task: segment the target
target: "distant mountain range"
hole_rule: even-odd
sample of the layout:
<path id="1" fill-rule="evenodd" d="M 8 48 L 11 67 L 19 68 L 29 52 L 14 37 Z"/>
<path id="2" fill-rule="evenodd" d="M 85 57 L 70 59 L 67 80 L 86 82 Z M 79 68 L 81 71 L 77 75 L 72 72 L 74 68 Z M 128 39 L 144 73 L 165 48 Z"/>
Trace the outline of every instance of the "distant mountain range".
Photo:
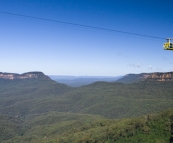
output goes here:
<path id="1" fill-rule="evenodd" d="M 128 74 L 124 76 L 116 76 L 112 77 L 106 76 L 81 76 L 77 77 L 73 76 L 49 76 L 51 79 L 56 81 L 60 83 L 66 84 L 66 85 L 74 87 L 78 87 L 94 83 L 95 82 L 101 81 L 110 82 L 117 82 L 128 83 L 132 83 L 142 81 L 173 81 L 173 72 L 166 72 L 164 73 L 160 72 L 157 72 L 153 73 L 148 73 L 132 74 Z"/>
<path id="2" fill-rule="evenodd" d="M 123 77 L 124 76 L 66 76 L 50 75 L 49 77 L 53 80 L 57 81 L 57 82 L 65 84 L 69 86 L 76 87 L 78 87 L 94 83 L 94 82 L 103 81 L 110 82 L 114 82 L 119 79 Z"/>
<path id="3" fill-rule="evenodd" d="M 142 81 L 173 81 L 173 72 L 166 72 L 164 73 L 160 72 L 150 73 L 132 74 L 128 74 L 124 76 L 85 76 L 64 76 L 52 75 L 48 76 L 41 72 L 36 72 L 36 71 L 34 72 L 27 72 L 22 74 L 12 73 L 0 72 L 0 79 L 7 79 L 11 80 L 18 79 L 41 79 L 54 80 L 60 83 L 62 83 L 73 87 L 77 87 L 94 83 L 95 82 L 101 81 L 110 82 L 117 82 L 130 83 Z"/>
<path id="4" fill-rule="evenodd" d="M 52 75 L 48 76 L 41 72 L 36 72 L 29 72 L 21 74 L 13 73 L 6 73 L 0 72 L 0 79 L 6 79 L 4 80 L 10 79 L 8 80 L 23 79 L 42 79 L 51 80 L 51 79 L 59 83 L 62 83 L 72 87 L 78 87 L 91 84 L 95 82 L 103 81 L 106 82 L 117 82 L 128 83 L 132 83 L 142 81 L 173 81 L 173 72 L 166 72 L 164 73 L 160 72 L 150 73 L 132 74 L 128 74 L 124 76 L 85 76 L 64 76 Z"/>

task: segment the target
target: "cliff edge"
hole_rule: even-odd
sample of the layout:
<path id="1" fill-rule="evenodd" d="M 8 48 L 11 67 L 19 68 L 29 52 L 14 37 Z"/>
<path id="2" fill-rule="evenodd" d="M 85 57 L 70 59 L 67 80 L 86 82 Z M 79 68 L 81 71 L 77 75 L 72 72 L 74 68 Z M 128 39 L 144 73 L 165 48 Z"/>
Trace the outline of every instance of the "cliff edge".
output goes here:
<path id="1" fill-rule="evenodd" d="M 153 73 L 149 73 L 133 74 L 128 74 L 126 75 L 122 78 L 118 80 L 117 81 L 117 82 L 130 83 L 142 81 L 173 81 L 173 72 L 164 72 L 166 73 L 159 72 L 155 72 Z"/>
<path id="2" fill-rule="evenodd" d="M 0 72 L 0 79 L 7 79 L 11 80 L 18 79 L 45 79 L 50 80 L 50 78 L 43 73 L 41 72 L 29 72 L 21 74 L 11 73 L 6 73 Z"/>

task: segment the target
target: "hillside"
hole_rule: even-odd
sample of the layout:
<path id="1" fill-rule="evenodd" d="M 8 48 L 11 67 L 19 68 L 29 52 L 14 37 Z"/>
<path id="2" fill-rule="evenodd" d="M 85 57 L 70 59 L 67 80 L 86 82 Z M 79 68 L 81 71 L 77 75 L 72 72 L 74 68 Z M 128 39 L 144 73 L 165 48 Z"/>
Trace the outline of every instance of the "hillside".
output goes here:
<path id="1" fill-rule="evenodd" d="M 1 95 L 0 96 L 0 113 L 15 116 L 19 114 L 22 116 L 25 116 L 29 114 L 39 114 L 52 111 L 61 112 L 66 112 L 86 114 L 101 115 L 107 118 L 119 118 L 140 116 L 144 114 L 153 113 L 166 109 L 173 106 L 172 90 L 173 82 L 143 82 L 131 84 L 111 83 L 103 82 L 99 82 L 86 86 L 78 88 L 72 88 L 62 84 L 57 83 L 51 80 L 25 80 L 13 81 L 6 81 L 5 80 L 6 84 L 0 82 L 1 87 L 0 88 Z"/>
<path id="2" fill-rule="evenodd" d="M 119 118 L 139 116 L 144 114 L 153 113 L 157 112 L 162 110 L 173 106 L 172 91 L 173 82 L 142 82 L 130 84 L 114 83 L 101 82 L 97 82 L 90 85 L 79 88 L 70 93 L 66 94 L 61 98 L 64 99 L 68 99 L 69 103 L 73 103 L 74 104 L 69 104 L 70 106 L 69 110 L 67 107 L 67 111 L 91 114 L 103 115 L 104 117 L 111 118 Z"/>
<path id="3" fill-rule="evenodd" d="M 25 122 L 21 122 L 17 117 L 5 117 L 1 115 L 0 122 L 1 120 L 0 129 L 1 133 L 0 138 L 1 143 L 12 143 L 10 142 L 19 143 L 36 143 L 40 142 L 49 143 L 82 143 L 80 142 L 89 143 L 95 142 L 106 143 L 121 143 L 125 142 L 132 143 L 145 143 L 143 142 L 152 143 L 168 143 L 171 136 L 170 132 L 171 130 L 171 125 L 173 122 L 173 110 L 172 108 L 157 114 L 150 114 L 146 115 L 136 118 L 132 118 L 119 120 L 111 119 L 105 119 L 101 117 L 97 116 L 83 114 L 59 113 L 50 112 L 49 114 L 33 115 L 35 117 L 28 117 Z"/>
<path id="4" fill-rule="evenodd" d="M 80 142 L 89 143 L 95 142 L 106 143 L 126 143 L 124 142 L 133 143 L 168 143 L 171 136 L 170 132 L 171 130 L 171 126 L 173 122 L 173 115 L 172 108 L 168 110 L 157 114 L 151 114 L 143 116 L 136 118 L 127 119 L 119 120 L 111 120 L 103 119 L 98 121 L 94 121 L 92 122 L 88 125 L 81 125 L 78 129 L 78 127 L 73 130 L 73 132 L 66 134 L 61 135 L 63 136 L 56 136 L 50 139 L 50 138 L 41 139 L 40 141 L 43 141 L 47 143 L 51 141 L 53 142 L 64 143 L 82 143 Z"/>
<path id="5" fill-rule="evenodd" d="M 45 78 L 45 76 L 43 76 L 43 78 L 37 78 L 17 79 L 12 79 L 14 80 L 8 79 L 0 79 L 0 114 L 4 114 L 12 116 L 16 116 L 19 115 L 23 117 L 27 116 L 31 112 L 33 108 L 35 109 L 40 108 L 39 105 L 51 99 L 53 100 L 60 96 L 66 92 L 67 92 L 73 89 L 71 88 L 66 85 L 57 83 L 49 78 Z M 43 105 L 46 106 L 48 105 Z"/>

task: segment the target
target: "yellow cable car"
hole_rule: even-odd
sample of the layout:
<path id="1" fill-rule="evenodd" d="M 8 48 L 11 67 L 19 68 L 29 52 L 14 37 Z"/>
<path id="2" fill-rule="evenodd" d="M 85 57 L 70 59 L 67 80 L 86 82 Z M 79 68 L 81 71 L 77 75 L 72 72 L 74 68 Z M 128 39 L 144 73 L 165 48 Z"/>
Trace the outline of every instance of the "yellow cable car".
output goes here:
<path id="1" fill-rule="evenodd" d="M 173 43 L 171 43 L 171 40 L 173 40 L 173 38 L 169 38 L 165 39 L 168 41 L 165 43 L 164 42 L 163 48 L 164 46 L 164 50 L 173 50 Z"/>

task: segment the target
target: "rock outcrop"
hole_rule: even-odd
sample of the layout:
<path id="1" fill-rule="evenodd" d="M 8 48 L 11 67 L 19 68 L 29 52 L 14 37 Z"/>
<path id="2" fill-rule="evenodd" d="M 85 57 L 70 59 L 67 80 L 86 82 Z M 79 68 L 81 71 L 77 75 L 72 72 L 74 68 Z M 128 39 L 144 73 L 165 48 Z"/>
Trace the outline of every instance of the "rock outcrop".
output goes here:
<path id="1" fill-rule="evenodd" d="M 41 72 L 29 72 L 21 74 L 11 73 L 4 73 L 0 72 L 0 79 L 7 79 L 11 80 L 18 79 L 50 79 L 50 78 Z"/>
<path id="2" fill-rule="evenodd" d="M 158 73 L 151 73 L 146 79 L 146 80 L 153 81 L 173 81 L 173 72 L 162 73 L 156 72 Z"/>
<path id="3" fill-rule="evenodd" d="M 116 81 L 126 83 L 131 83 L 141 81 L 173 81 L 173 72 L 168 72 L 164 73 L 158 72 L 154 72 L 156 73 L 149 73 L 133 74 L 128 74 L 126 75 L 122 78 Z"/>

